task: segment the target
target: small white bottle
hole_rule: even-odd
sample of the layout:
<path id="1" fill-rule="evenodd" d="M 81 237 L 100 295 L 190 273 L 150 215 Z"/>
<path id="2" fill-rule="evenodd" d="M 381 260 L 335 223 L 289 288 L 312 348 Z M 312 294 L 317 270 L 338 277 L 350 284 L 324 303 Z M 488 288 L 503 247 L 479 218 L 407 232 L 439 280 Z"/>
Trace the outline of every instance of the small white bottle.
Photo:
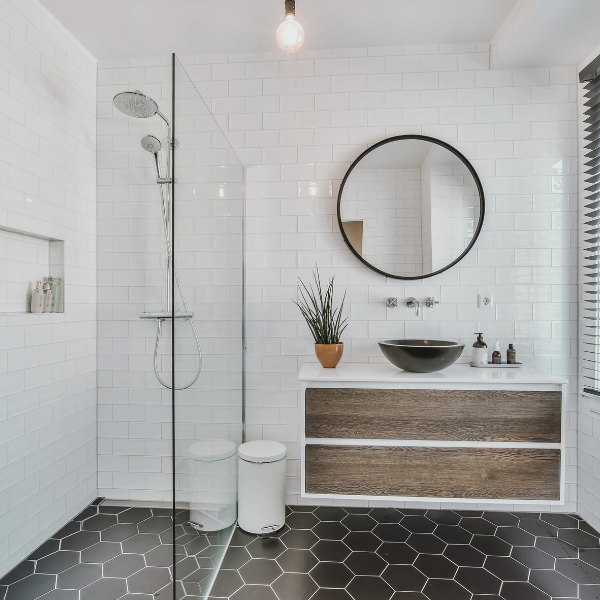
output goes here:
<path id="1" fill-rule="evenodd" d="M 48 313 L 52 312 L 52 293 L 51 286 L 50 282 L 46 281 L 43 288 L 43 312 Z"/>
<path id="2" fill-rule="evenodd" d="M 31 313 L 40 313 L 44 312 L 43 300 L 44 300 L 42 285 L 41 281 L 37 281 L 35 288 L 32 292 L 31 305 Z"/>

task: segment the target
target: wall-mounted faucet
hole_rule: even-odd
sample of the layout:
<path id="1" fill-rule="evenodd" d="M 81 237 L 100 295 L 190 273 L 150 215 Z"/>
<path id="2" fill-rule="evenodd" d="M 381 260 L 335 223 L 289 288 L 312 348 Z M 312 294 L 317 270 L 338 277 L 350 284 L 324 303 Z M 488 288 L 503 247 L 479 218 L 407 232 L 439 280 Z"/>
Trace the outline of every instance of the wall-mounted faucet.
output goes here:
<path id="1" fill-rule="evenodd" d="M 426 299 L 425 304 L 428 308 L 430 308 L 434 307 L 435 304 L 439 304 L 439 301 L 434 298 L 436 297 L 431 296 Z"/>
<path id="2" fill-rule="evenodd" d="M 416 315 L 419 316 L 420 314 L 420 302 L 413 297 L 409 297 L 406 301 L 406 304 L 408 308 L 415 308 L 416 310 Z"/>

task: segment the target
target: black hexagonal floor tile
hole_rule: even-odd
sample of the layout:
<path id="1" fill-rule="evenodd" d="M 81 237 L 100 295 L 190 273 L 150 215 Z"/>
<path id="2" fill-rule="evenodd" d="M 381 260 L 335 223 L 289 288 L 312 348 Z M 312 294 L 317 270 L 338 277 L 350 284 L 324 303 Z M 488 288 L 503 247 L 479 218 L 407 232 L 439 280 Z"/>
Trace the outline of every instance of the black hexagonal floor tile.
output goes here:
<path id="1" fill-rule="evenodd" d="M 383 523 L 378 525 L 373 529 L 373 533 L 380 539 L 385 542 L 404 542 L 408 539 L 410 532 L 400 524 L 387 524 Z"/>
<path id="2" fill-rule="evenodd" d="M 343 508 L 339 507 L 335 507 L 321 506 L 314 511 L 315 516 L 322 521 L 340 521 L 348 514 Z"/>
<path id="3" fill-rule="evenodd" d="M 231 596 L 231 600 L 278 600 L 278 598 L 270 587 L 258 585 L 247 585 L 240 589 Z"/>
<path id="4" fill-rule="evenodd" d="M 80 589 L 96 581 L 102 577 L 102 566 L 99 564 L 92 564 L 80 563 L 59 574 L 57 578 L 57 583 L 56 587 L 62 589 Z"/>
<path id="5" fill-rule="evenodd" d="M 311 552 L 321 561 L 329 561 L 342 562 L 349 556 L 351 552 L 350 548 L 340 541 L 335 541 L 321 540 L 316 545 L 311 548 Z"/>
<path id="6" fill-rule="evenodd" d="M 163 532 L 171 528 L 172 524 L 172 519 L 168 517 L 154 516 L 139 523 L 137 525 L 139 533 L 153 533 L 158 534 Z"/>
<path id="7" fill-rule="evenodd" d="M 136 525 L 128 524 L 118 524 L 101 532 L 101 537 L 102 541 L 120 542 L 132 537 L 138 533 Z"/>
<path id="8" fill-rule="evenodd" d="M 599 539 L 595 536 L 578 529 L 560 529 L 558 533 L 558 538 L 578 548 L 599 548 Z"/>
<path id="9" fill-rule="evenodd" d="M 284 573 L 271 586 L 280 600 L 308 600 L 315 592 L 318 588 L 312 578 L 308 574 L 292 573 Z"/>
<path id="10" fill-rule="evenodd" d="M 100 542 L 87 548 L 81 552 L 81 562 L 88 563 L 103 563 L 112 559 L 121 554 L 121 546 L 119 543 L 111 542 Z"/>
<path id="11" fill-rule="evenodd" d="M 128 524 L 136 524 L 141 522 L 153 516 L 151 509 L 147 508 L 130 508 L 125 511 L 118 514 L 118 522 Z"/>
<path id="12" fill-rule="evenodd" d="M 128 553 L 145 553 L 155 548 L 161 544 L 160 538 L 155 534 L 138 534 L 122 542 L 123 552 Z"/>
<path id="13" fill-rule="evenodd" d="M 483 513 L 482 518 L 483 518 L 497 526 L 518 526 L 519 519 L 514 515 L 509 513 L 492 511 L 487 511 Z"/>
<path id="14" fill-rule="evenodd" d="M 404 515 L 397 510 L 393 508 L 374 508 L 368 515 L 379 523 L 399 523 L 404 516 Z"/>
<path id="15" fill-rule="evenodd" d="M 384 572 L 382 577 L 394 590 L 403 592 L 416 591 L 421 591 L 428 578 L 413 565 L 390 565 Z"/>
<path id="16" fill-rule="evenodd" d="M 404 517 L 401 522 L 402 527 L 403 527 L 410 532 L 415 533 L 432 533 L 436 527 L 436 523 L 424 516 L 409 516 Z"/>
<path id="17" fill-rule="evenodd" d="M 36 565 L 36 573 L 57 574 L 68 569 L 81 562 L 79 552 L 62 550 L 48 556 L 38 561 Z"/>
<path id="18" fill-rule="evenodd" d="M 375 552 L 390 564 L 412 564 L 418 555 L 418 553 L 406 543 L 391 543 L 385 542 Z"/>
<path id="19" fill-rule="evenodd" d="M 440 578 L 449 579 L 453 578 L 457 570 L 457 566 L 451 561 L 443 555 L 438 555 L 420 554 L 413 565 L 429 578 Z"/>
<path id="20" fill-rule="evenodd" d="M 555 527 L 538 519 L 520 519 L 518 527 L 537 537 L 548 537 L 553 538 L 557 537 L 558 529 Z"/>
<path id="21" fill-rule="evenodd" d="M 310 529 L 291 529 L 280 538 L 287 548 L 300 549 L 309 549 L 317 543 L 320 539 Z"/>
<path id="22" fill-rule="evenodd" d="M 467 566 L 478 567 L 483 566 L 486 559 L 486 555 L 469 545 L 448 545 L 443 554 L 453 562 L 460 566 Z"/>
<path id="23" fill-rule="evenodd" d="M 72 534 L 81 530 L 81 523 L 76 521 L 71 521 L 53 535 L 52 538 L 58 539 L 62 539 Z"/>
<path id="24" fill-rule="evenodd" d="M 503 598 L 530 600 L 550 600 L 550 596 L 540 590 L 528 582 L 504 582 L 502 586 L 501 593 Z"/>
<path id="25" fill-rule="evenodd" d="M 447 510 L 428 510 L 426 513 L 427 518 L 436 523 L 442 525 L 458 525 L 461 518 L 458 514 L 453 511 Z"/>
<path id="26" fill-rule="evenodd" d="M 243 579 L 246 584 L 256 584 L 269 585 L 282 574 L 282 570 L 278 563 L 273 559 L 252 559 L 238 570 Z"/>
<path id="27" fill-rule="evenodd" d="M 242 587 L 244 583 L 237 570 L 232 570 L 220 569 L 220 570 L 215 580 L 211 591 L 211 595 L 217 597 L 229 597 Z"/>
<path id="28" fill-rule="evenodd" d="M 230 550 L 226 554 L 222 562 L 222 569 L 238 569 L 252 559 L 246 547 L 231 547 Z"/>
<path id="29" fill-rule="evenodd" d="M 168 567 L 172 565 L 173 561 L 173 549 L 172 545 L 161 545 L 150 551 L 145 553 L 145 561 L 148 566 L 153 566 Z"/>
<path id="30" fill-rule="evenodd" d="M 311 600 L 352 600 L 352 598 L 345 589 L 320 589 L 312 596 Z"/>
<path id="31" fill-rule="evenodd" d="M 88 531 L 80 531 L 64 538 L 61 542 L 61 550 L 67 550 L 80 551 L 93 545 L 100 541 L 100 533 Z"/>
<path id="32" fill-rule="evenodd" d="M 578 519 L 571 515 L 559 513 L 540 513 L 540 519 L 558 528 L 578 528 L 579 524 Z"/>
<path id="33" fill-rule="evenodd" d="M 529 582 L 549 595 L 557 597 L 573 597 L 577 596 L 577 584 L 573 581 L 555 570 L 540 570 L 532 569 L 530 575 Z"/>
<path id="34" fill-rule="evenodd" d="M 31 561 L 34 560 L 38 560 L 58 550 L 60 545 L 60 541 L 56 539 L 51 538 L 45 542 L 27 557 L 27 560 Z"/>
<path id="35" fill-rule="evenodd" d="M 406 541 L 406 543 L 420 553 L 435 554 L 442 554 L 446 547 L 446 543 L 441 540 L 433 534 L 411 534 Z"/>
<path id="36" fill-rule="evenodd" d="M 578 558 L 579 551 L 577 547 L 573 546 L 567 542 L 557 538 L 541 537 L 536 537 L 535 547 L 556 558 Z"/>
<path id="37" fill-rule="evenodd" d="M 472 534 L 461 527 L 453 525 L 438 525 L 435 530 L 434 535 L 449 544 L 468 544 L 471 540 L 473 536 Z"/>
<path id="38" fill-rule="evenodd" d="M 345 563 L 355 575 L 370 575 L 379 576 L 387 566 L 388 563 L 376 553 L 372 552 L 353 552 L 345 561 Z"/>
<path id="39" fill-rule="evenodd" d="M 345 588 L 352 579 L 354 575 L 344 563 L 326 562 L 321 562 L 311 570 L 310 575 L 320 588 Z"/>
<path id="40" fill-rule="evenodd" d="M 56 579 L 54 575 L 44 574 L 32 574 L 19 580 L 9 586 L 6 593 L 5 600 L 34 600 L 46 593 L 55 588 L 55 583 Z"/>
<path id="41" fill-rule="evenodd" d="M 351 595 L 354 600 L 390 600 L 395 591 L 381 578 L 369 576 L 356 576 L 348 586 L 347 590 Z"/>
<path id="42" fill-rule="evenodd" d="M 102 531 L 112 526 L 117 524 L 117 517 L 113 515 L 102 514 L 98 514 L 86 520 L 82 523 L 82 530 L 87 531 Z"/>
<path id="43" fill-rule="evenodd" d="M 487 555 L 504 556 L 510 555 L 513 546 L 494 536 L 475 535 L 471 543 L 472 546 Z"/>
<path id="44" fill-rule="evenodd" d="M 169 569 L 161 567 L 145 567 L 127 578 L 128 592 L 133 593 L 154 594 L 170 582 L 170 576 Z"/>
<path id="45" fill-rule="evenodd" d="M 550 569 L 554 567 L 555 561 L 553 557 L 537 548 L 533 547 L 514 547 L 510 555 L 519 562 L 530 568 L 545 569 Z"/>
<path id="46" fill-rule="evenodd" d="M 372 531 L 375 527 L 377 525 L 377 521 L 372 518 L 368 515 L 360 514 L 350 514 L 342 520 L 342 524 L 346 527 L 351 531 Z"/>
<path id="47" fill-rule="evenodd" d="M 489 535 L 494 535 L 496 531 L 496 526 L 490 522 L 483 518 L 475 517 L 466 517 L 461 519 L 459 526 L 472 534 Z"/>
<path id="48" fill-rule="evenodd" d="M 344 538 L 343 542 L 353 551 L 375 551 L 380 546 L 382 542 L 380 538 L 370 532 L 351 532 Z"/>
<path id="49" fill-rule="evenodd" d="M 280 539 L 276 538 L 269 538 L 265 539 L 261 538 L 256 538 L 256 539 L 246 546 L 246 547 L 252 558 L 269 558 L 273 559 L 276 558 L 286 550 L 286 547 Z"/>
<path id="50" fill-rule="evenodd" d="M 126 578 L 141 570 L 146 566 L 143 555 L 137 554 L 125 554 L 109 561 L 104 565 L 103 572 L 104 576 L 115 578 Z"/>
<path id="51" fill-rule="evenodd" d="M 484 566 L 487 570 L 503 581 L 528 581 L 529 569 L 524 565 L 512 557 L 487 556 Z"/>
<path id="52" fill-rule="evenodd" d="M 483 568 L 473 567 L 460 567 L 454 579 L 473 594 L 498 594 L 502 583 L 501 580 L 491 573 Z"/>
<path id="53" fill-rule="evenodd" d="M 349 532 L 348 528 L 339 522 L 324 521 L 319 523 L 312 530 L 318 537 L 319 539 L 336 540 L 342 540 Z"/>
<path id="54" fill-rule="evenodd" d="M 422 592 L 431 600 L 470 600 L 472 594 L 454 580 L 438 579 L 429 579 Z"/>
<path id="55" fill-rule="evenodd" d="M 556 559 L 555 570 L 579 584 L 588 585 L 600 585 L 600 570 L 579 559 Z"/>
<path id="56" fill-rule="evenodd" d="M 34 573 L 35 567 L 35 563 L 29 560 L 25 560 L 20 563 L 8 573 L 0 580 L 0 585 L 9 585 L 18 581 Z"/>
<path id="57" fill-rule="evenodd" d="M 308 573 L 319 561 L 311 551 L 307 550 L 288 549 L 276 559 L 277 562 L 282 569 L 287 572 Z"/>
<path id="58" fill-rule="evenodd" d="M 514 546 L 535 546 L 535 536 L 517 527 L 508 526 L 510 527 L 498 527 L 496 534 L 496 536 Z"/>
<path id="59" fill-rule="evenodd" d="M 312 513 L 308 512 L 302 513 L 298 513 L 294 512 L 286 518 L 286 524 L 292 529 L 311 529 L 319 523 L 319 519 Z"/>
<path id="60" fill-rule="evenodd" d="M 128 591 L 127 584 L 125 579 L 114 579 L 106 577 L 100 579 L 80 591 L 80 600 L 116 600 L 123 597 Z"/>

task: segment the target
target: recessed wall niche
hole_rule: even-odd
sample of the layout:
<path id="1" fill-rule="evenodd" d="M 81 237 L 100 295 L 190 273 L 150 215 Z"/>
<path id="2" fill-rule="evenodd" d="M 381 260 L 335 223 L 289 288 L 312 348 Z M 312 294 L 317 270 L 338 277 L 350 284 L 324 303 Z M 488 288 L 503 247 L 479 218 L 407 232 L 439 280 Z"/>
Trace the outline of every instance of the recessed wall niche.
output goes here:
<path id="1" fill-rule="evenodd" d="M 64 312 L 64 241 L 58 239 L 9 228 L 0 227 L 0 314 L 29 313 L 31 304 L 31 295 L 36 281 L 45 281 L 50 277 L 61 277 L 58 313 Z"/>

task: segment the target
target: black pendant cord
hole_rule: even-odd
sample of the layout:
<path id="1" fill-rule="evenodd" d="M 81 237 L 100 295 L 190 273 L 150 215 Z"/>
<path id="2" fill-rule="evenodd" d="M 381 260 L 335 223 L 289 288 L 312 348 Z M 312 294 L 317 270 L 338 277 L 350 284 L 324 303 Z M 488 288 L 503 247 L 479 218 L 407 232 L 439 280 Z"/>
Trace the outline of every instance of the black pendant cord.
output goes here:
<path id="1" fill-rule="evenodd" d="M 175 542 L 176 532 L 176 451 L 175 401 L 176 397 L 175 374 L 175 254 L 175 213 L 174 209 L 175 203 L 175 146 L 174 142 L 176 129 L 175 110 L 175 81 L 176 56 L 173 52 L 172 57 L 172 128 L 169 152 L 171 153 L 171 215 L 171 239 L 172 243 L 171 252 L 171 310 L 172 332 L 171 340 L 172 362 L 171 366 L 172 378 L 171 386 L 172 440 L 172 507 L 173 529 L 172 556 L 173 600 L 176 599 L 177 580 L 176 575 L 176 546 Z"/>

